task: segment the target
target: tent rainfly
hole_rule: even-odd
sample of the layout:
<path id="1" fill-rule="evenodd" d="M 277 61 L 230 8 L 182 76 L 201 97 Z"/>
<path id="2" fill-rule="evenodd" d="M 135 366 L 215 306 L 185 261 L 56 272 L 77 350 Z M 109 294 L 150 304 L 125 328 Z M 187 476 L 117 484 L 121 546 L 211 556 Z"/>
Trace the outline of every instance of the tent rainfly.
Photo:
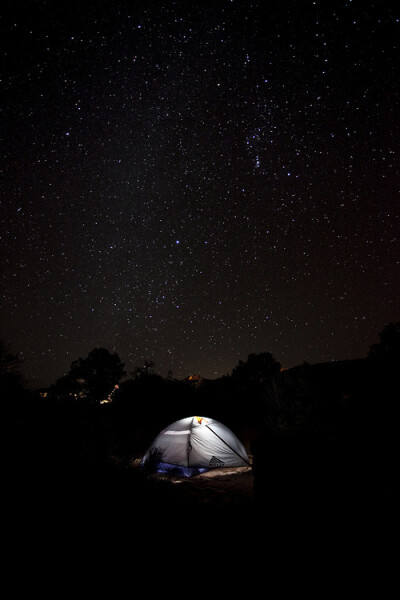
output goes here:
<path id="1" fill-rule="evenodd" d="M 172 471 L 188 477 L 212 469 L 222 467 L 239 467 L 249 465 L 249 460 L 245 449 L 241 442 L 229 428 L 214 419 L 195 416 L 184 418 L 174 422 L 160 432 L 154 440 L 141 461 L 142 466 L 153 466 L 155 471 L 162 472 L 168 472 Z"/>

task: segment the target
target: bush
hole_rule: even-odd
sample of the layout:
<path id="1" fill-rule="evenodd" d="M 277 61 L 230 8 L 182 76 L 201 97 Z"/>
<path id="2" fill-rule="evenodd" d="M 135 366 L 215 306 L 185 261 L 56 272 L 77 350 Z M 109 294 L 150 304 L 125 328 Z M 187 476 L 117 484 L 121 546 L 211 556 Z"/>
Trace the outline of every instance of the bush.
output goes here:
<path id="1" fill-rule="evenodd" d="M 142 465 L 144 473 L 147 475 L 154 473 L 157 469 L 159 464 L 162 462 L 163 458 L 164 452 L 161 448 L 157 447 L 152 447 L 149 451 L 148 457 L 143 465 Z"/>

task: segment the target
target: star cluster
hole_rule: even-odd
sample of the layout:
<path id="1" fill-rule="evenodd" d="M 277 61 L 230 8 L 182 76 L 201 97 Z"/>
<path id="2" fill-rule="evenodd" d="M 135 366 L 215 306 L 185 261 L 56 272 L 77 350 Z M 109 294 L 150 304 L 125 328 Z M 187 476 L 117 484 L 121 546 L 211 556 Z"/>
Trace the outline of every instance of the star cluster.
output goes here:
<path id="1" fill-rule="evenodd" d="M 212 379 L 229 371 L 250 352 L 271 351 L 284 366 L 364 356 L 384 325 L 399 318 L 399 71 L 400 9 L 387 2 L 338 0 L 334 5 L 319 0 L 271 2 L 245 0 L 137 2 L 6 2 L 2 18 L 2 190 L 0 219 L 2 267 L 1 322 L 0 336 L 24 354 L 26 374 L 33 385 L 51 384 L 67 370 L 71 362 L 99 345 L 118 352 L 129 371 L 146 359 L 154 361 L 158 372 L 182 377 L 196 371 Z"/>

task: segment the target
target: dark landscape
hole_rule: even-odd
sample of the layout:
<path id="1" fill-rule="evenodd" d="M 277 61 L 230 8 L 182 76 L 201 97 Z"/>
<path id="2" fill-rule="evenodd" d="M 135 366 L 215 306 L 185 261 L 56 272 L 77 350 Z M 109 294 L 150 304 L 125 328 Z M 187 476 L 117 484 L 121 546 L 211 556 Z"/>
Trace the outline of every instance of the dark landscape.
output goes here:
<path id="1" fill-rule="evenodd" d="M 198 523 L 198 527 L 228 532 L 247 548 L 245 560 L 257 563 L 257 543 L 266 545 L 275 557 L 289 545 L 299 567 L 304 558 L 302 546 L 308 544 L 307 555 L 319 562 L 329 549 L 328 568 L 335 562 L 336 584 L 351 573 L 352 585 L 384 590 L 390 579 L 392 547 L 397 521 L 398 380 L 400 323 L 385 326 L 379 343 L 373 346 L 365 359 L 312 365 L 304 364 L 284 371 L 270 353 L 251 355 L 228 375 L 215 381 L 194 377 L 181 381 L 159 377 L 148 362 L 132 379 L 114 380 L 122 375 L 115 357 L 103 349 L 91 352 L 91 358 L 73 362 L 70 372 L 47 390 L 27 391 L 22 385 L 15 356 L 2 350 L 3 443 L 3 505 L 22 535 L 33 530 L 44 531 L 95 526 L 114 532 L 139 530 L 150 536 L 164 534 L 164 523 Z M 228 425 L 243 442 L 251 460 L 251 467 L 215 470 L 189 478 L 146 472 L 138 463 L 156 434 L 173 420 L 193 414 L 212 416 Z"/>

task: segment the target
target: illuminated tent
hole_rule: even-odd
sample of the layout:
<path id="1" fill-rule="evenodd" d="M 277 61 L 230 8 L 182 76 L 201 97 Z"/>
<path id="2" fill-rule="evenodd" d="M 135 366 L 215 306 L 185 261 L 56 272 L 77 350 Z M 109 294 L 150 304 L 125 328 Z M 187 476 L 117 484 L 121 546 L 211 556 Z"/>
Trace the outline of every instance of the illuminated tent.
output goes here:
<path id="1" fill-rule="evenodd" d="M 244 447 L 240 441 L 230 429 L 221 423 L 213 419 L 195 416 L 186 418 L 176 421 L 161 431 L 152 443 L 143 458 L 141 464 L 160 472 L 175 472 L 185 476 L 191 476 L 211 469 L 223 467 L 242 467 L 250 464 Z"/>

